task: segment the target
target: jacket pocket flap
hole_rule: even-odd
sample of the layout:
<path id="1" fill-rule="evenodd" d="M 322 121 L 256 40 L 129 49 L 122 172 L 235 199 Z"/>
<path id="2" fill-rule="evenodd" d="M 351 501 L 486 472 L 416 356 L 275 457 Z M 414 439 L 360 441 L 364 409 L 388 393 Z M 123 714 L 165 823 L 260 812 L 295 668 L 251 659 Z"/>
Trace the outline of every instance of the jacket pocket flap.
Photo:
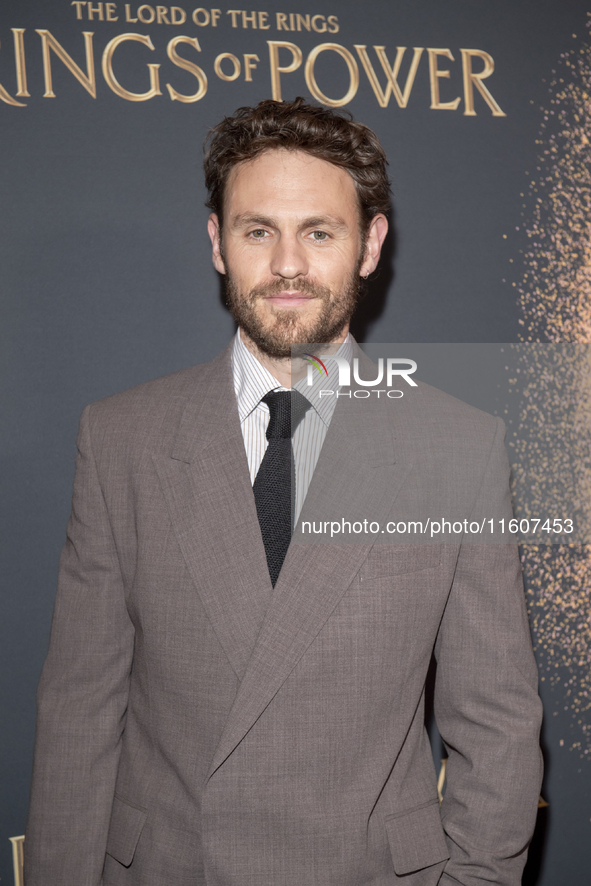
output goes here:
<path id="1" fill-rule="evenodd" d="M 147 817 L 147 812 L 130 805 L 115 796 L 112 810 L 106 848 L 106 852 L 125 866 L 129 866 L 133 859 L 136 847 Z"/>
<path id="2" fill-rule="evenodd" d="M 438 800 L 412 811 L 388 818 L 385 822 L 395 872 L 399 875 L 407 874 L 449 859 L 449 854 L 440 817 Z"/>
<path id="3" fill-rule="evenodd" d="M 375 544 L 370 552 L 362 569 L 364 578 L 370 580 L 375 578 L 406 574 L 439 567 L 441 562 L 441 544 L 404 544 L 396 542 L 389 544 Z"/>

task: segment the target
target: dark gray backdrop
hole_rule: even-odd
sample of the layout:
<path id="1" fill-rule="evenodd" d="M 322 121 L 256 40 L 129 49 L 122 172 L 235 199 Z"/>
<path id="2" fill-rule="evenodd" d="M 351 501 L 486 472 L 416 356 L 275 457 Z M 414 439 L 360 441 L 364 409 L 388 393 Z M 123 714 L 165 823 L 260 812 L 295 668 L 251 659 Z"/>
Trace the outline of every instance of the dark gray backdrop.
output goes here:
<path id="1" fill-rule="evenodd" d="M 88 21 L 87 4 L 78 4 L 82 20 L 67 0 L 2 0 L 0 11 L 0 127 L 2 438 L 2 703 L 0 878 L 12 882 L 9 838 L 24 831 L 34 729 L 34 693 L 47 645 L 58 559 L 68 517 L 78 416 L 86 403 L 151 378 L 212 357 L 227 343 L 234 326 L 222 303 L 219 281 L 211 266 L 201 169 L 201 147 L 207 128 L 238 107 L 271 95 L 268 41 L 292 41 L 306 55 L 321 42 L 333 42 L 347 48 L 359 62 L 359 89 L 348 106 L 354 115 L 377 130 L 389 156 L 396 208 L 382 269 L 355 329 L 360 341 L 516 341 L 521 333 L 515 283 L 521 280 L 526 172 L 536 167 L 540 126 L 548 103 L 548 82 L 562 54 L 587 44 L 587 6 L 580 0 L 443 0 L 378 0 L 284 5 L 282 0 L 267 0 L 256 11 L 268 11 L 269 30 L 234 27 L 223 5 L 216 28 L 191 23 L 193 4 L 177 0 L 188 16 L 185 25 L 127 23 L 123 2 L 111 7 L 118 21 Z M 546 722 L 544 737 L 547 772 L 538 832 L 526 880 L 542 886 L 587 884 L 591 867 L 589 758 L 562 745 L 561 690 L 545 688 Z M 463 97 L 457 110 L 432 110 L 427 52 L 423 53 L 407 108 L 380 107 L 353 45 L 366 44 L 381 85 L 386 80 L 372 46 L 383 45 L 392 64 L 397 46 L 408 46 L 399 79 L 405 80 L 412 47 L 449 48 L 455 61 L 440 56 L 439 69 L 450 69 L 450 78 L 439 78 L 441 102 Z M 41 36 L 34 29 L 48 30 L 86 73 L 83 31 L 93 31 L 97 97 L 93 97 L 51 51 L 54 99 L 45 97 Z M 506 116 L 498 118 L 475 92 L 475 116 L 465 116 L 460 48 L 483 49 L 495 59 L 495 73 L 485 82 Z M 148 90 L 148 64 L 159 64 L 161 94 L 146 101 L 128 101 L 114 94 L 101 73 L 101 58 L 108 41 L 125 32 L 151 36 L 155 49 L 127 41 L 116 49 L 112 68 L 125 89 L 140 93 Z M 202 52 L 181 44 L 177 52 L 201 66 L 208 79 L 207 94 L 196 103 L 171 102 L 165 83 L 188 95 L 198 88 L 194 75 L 173 65 L 165 53 L 168 42 L 178 34 L 198 38 Z M 321 53 L 314 72 L 324 94 L 339 99 L 350 83 L 345 62 L 333 51 Z M 275 13 L 338 16 L 338 33 L 277 30 Z M 15 98 L 26 107 L 10 105 L 18 90 L 12 29 L 22 29 L 29 96 Z M 230 83 L 217 77 L 213 64 L 219 53 L 233 53 L 242 63 L 241 76 Z M 283 97 L 310 96 L 303 66 L 281 77 Z M 259 55 L 250 83 L 244 77 L 244 53 Z M 281 65 L 291 61 L 290 51 L 281 50 Z M 233 71 L 228 58 L 221 70 Z M 133 18 L 140 3 L 130 3 Z"/>

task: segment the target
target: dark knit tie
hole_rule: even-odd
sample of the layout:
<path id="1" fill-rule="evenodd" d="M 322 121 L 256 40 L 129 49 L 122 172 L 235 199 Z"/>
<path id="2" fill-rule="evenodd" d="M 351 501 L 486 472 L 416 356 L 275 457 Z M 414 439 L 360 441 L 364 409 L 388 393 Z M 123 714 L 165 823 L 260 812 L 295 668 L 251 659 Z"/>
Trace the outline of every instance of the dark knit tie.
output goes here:
<path id="1" fill-rule="evenodd" d="M 295 466 L 291 438 L 311 404 L 302 394 L 294 390 L 270 392 L 260 400 L 269 406 L 270 418 L 266 434 L 268 445 L 253 485 L 257 513 L 264 545 L 271 582 L 274 588 L 290 543 L 293 527 L 295 503 Z"/>

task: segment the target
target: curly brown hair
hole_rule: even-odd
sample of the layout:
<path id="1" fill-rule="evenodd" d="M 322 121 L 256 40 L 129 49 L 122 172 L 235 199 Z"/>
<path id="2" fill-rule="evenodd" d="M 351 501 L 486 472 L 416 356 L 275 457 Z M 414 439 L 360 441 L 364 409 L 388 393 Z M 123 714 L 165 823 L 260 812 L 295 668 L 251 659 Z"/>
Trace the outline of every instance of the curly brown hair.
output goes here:
<path id="1" fill-rule="evenodd" d="M 352 177 L 357 190 L 362 228 L 365 232 L 376 213 L 387 214 L 390 208 L 390 183 L 386 172 L 387 160 L 377 136 L 369 127 L 339 113 L 322 107 L 306 104 L 303 98 L 299 97 L 290 102 L 263 100 L 255 107 L 243 107 L 211 129 L 205 141 L 205 182 L 209 195 L 206 205 L 216 214 L 222 226 L 224 193 L 230 171 L 237 164 L 272 149 L 300 150 L 345 169 Z"/>

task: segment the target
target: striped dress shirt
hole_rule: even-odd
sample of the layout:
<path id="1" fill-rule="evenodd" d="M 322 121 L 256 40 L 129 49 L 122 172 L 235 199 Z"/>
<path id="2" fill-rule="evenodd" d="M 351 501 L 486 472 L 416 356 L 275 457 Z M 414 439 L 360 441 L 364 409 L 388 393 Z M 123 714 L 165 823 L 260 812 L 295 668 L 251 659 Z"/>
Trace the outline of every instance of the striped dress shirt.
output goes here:
<path id="1" fill-rule="evenodd" d="M 232 366 L 234 387 L 251 480 L 253 485 L 268 444 L 266 433 L 269 421 L 269 407 L 260 401 L 268 392 L 287 390 L 257 359 L 248 349 L 242 341 L 239 330 L 237 330 L 232 351 Z M 293 440 L 293 447 L 296 475 L 295 521 L 298 520 L 337 401 L 338 375 L 336 363 L 330 360 L 327 366 L 329 374 L 327 378 L 314 370 L 312 387 L 305 382 L 296 384 L 299 391 L 309 399 L 312 405 L 297 428 Z M 337 353 L 349 359 L 352 352 L 351 341 L 349 335 Z M 318 397 L 321 389 L 327 389 L 336 392 L 333 396 Z"/>

